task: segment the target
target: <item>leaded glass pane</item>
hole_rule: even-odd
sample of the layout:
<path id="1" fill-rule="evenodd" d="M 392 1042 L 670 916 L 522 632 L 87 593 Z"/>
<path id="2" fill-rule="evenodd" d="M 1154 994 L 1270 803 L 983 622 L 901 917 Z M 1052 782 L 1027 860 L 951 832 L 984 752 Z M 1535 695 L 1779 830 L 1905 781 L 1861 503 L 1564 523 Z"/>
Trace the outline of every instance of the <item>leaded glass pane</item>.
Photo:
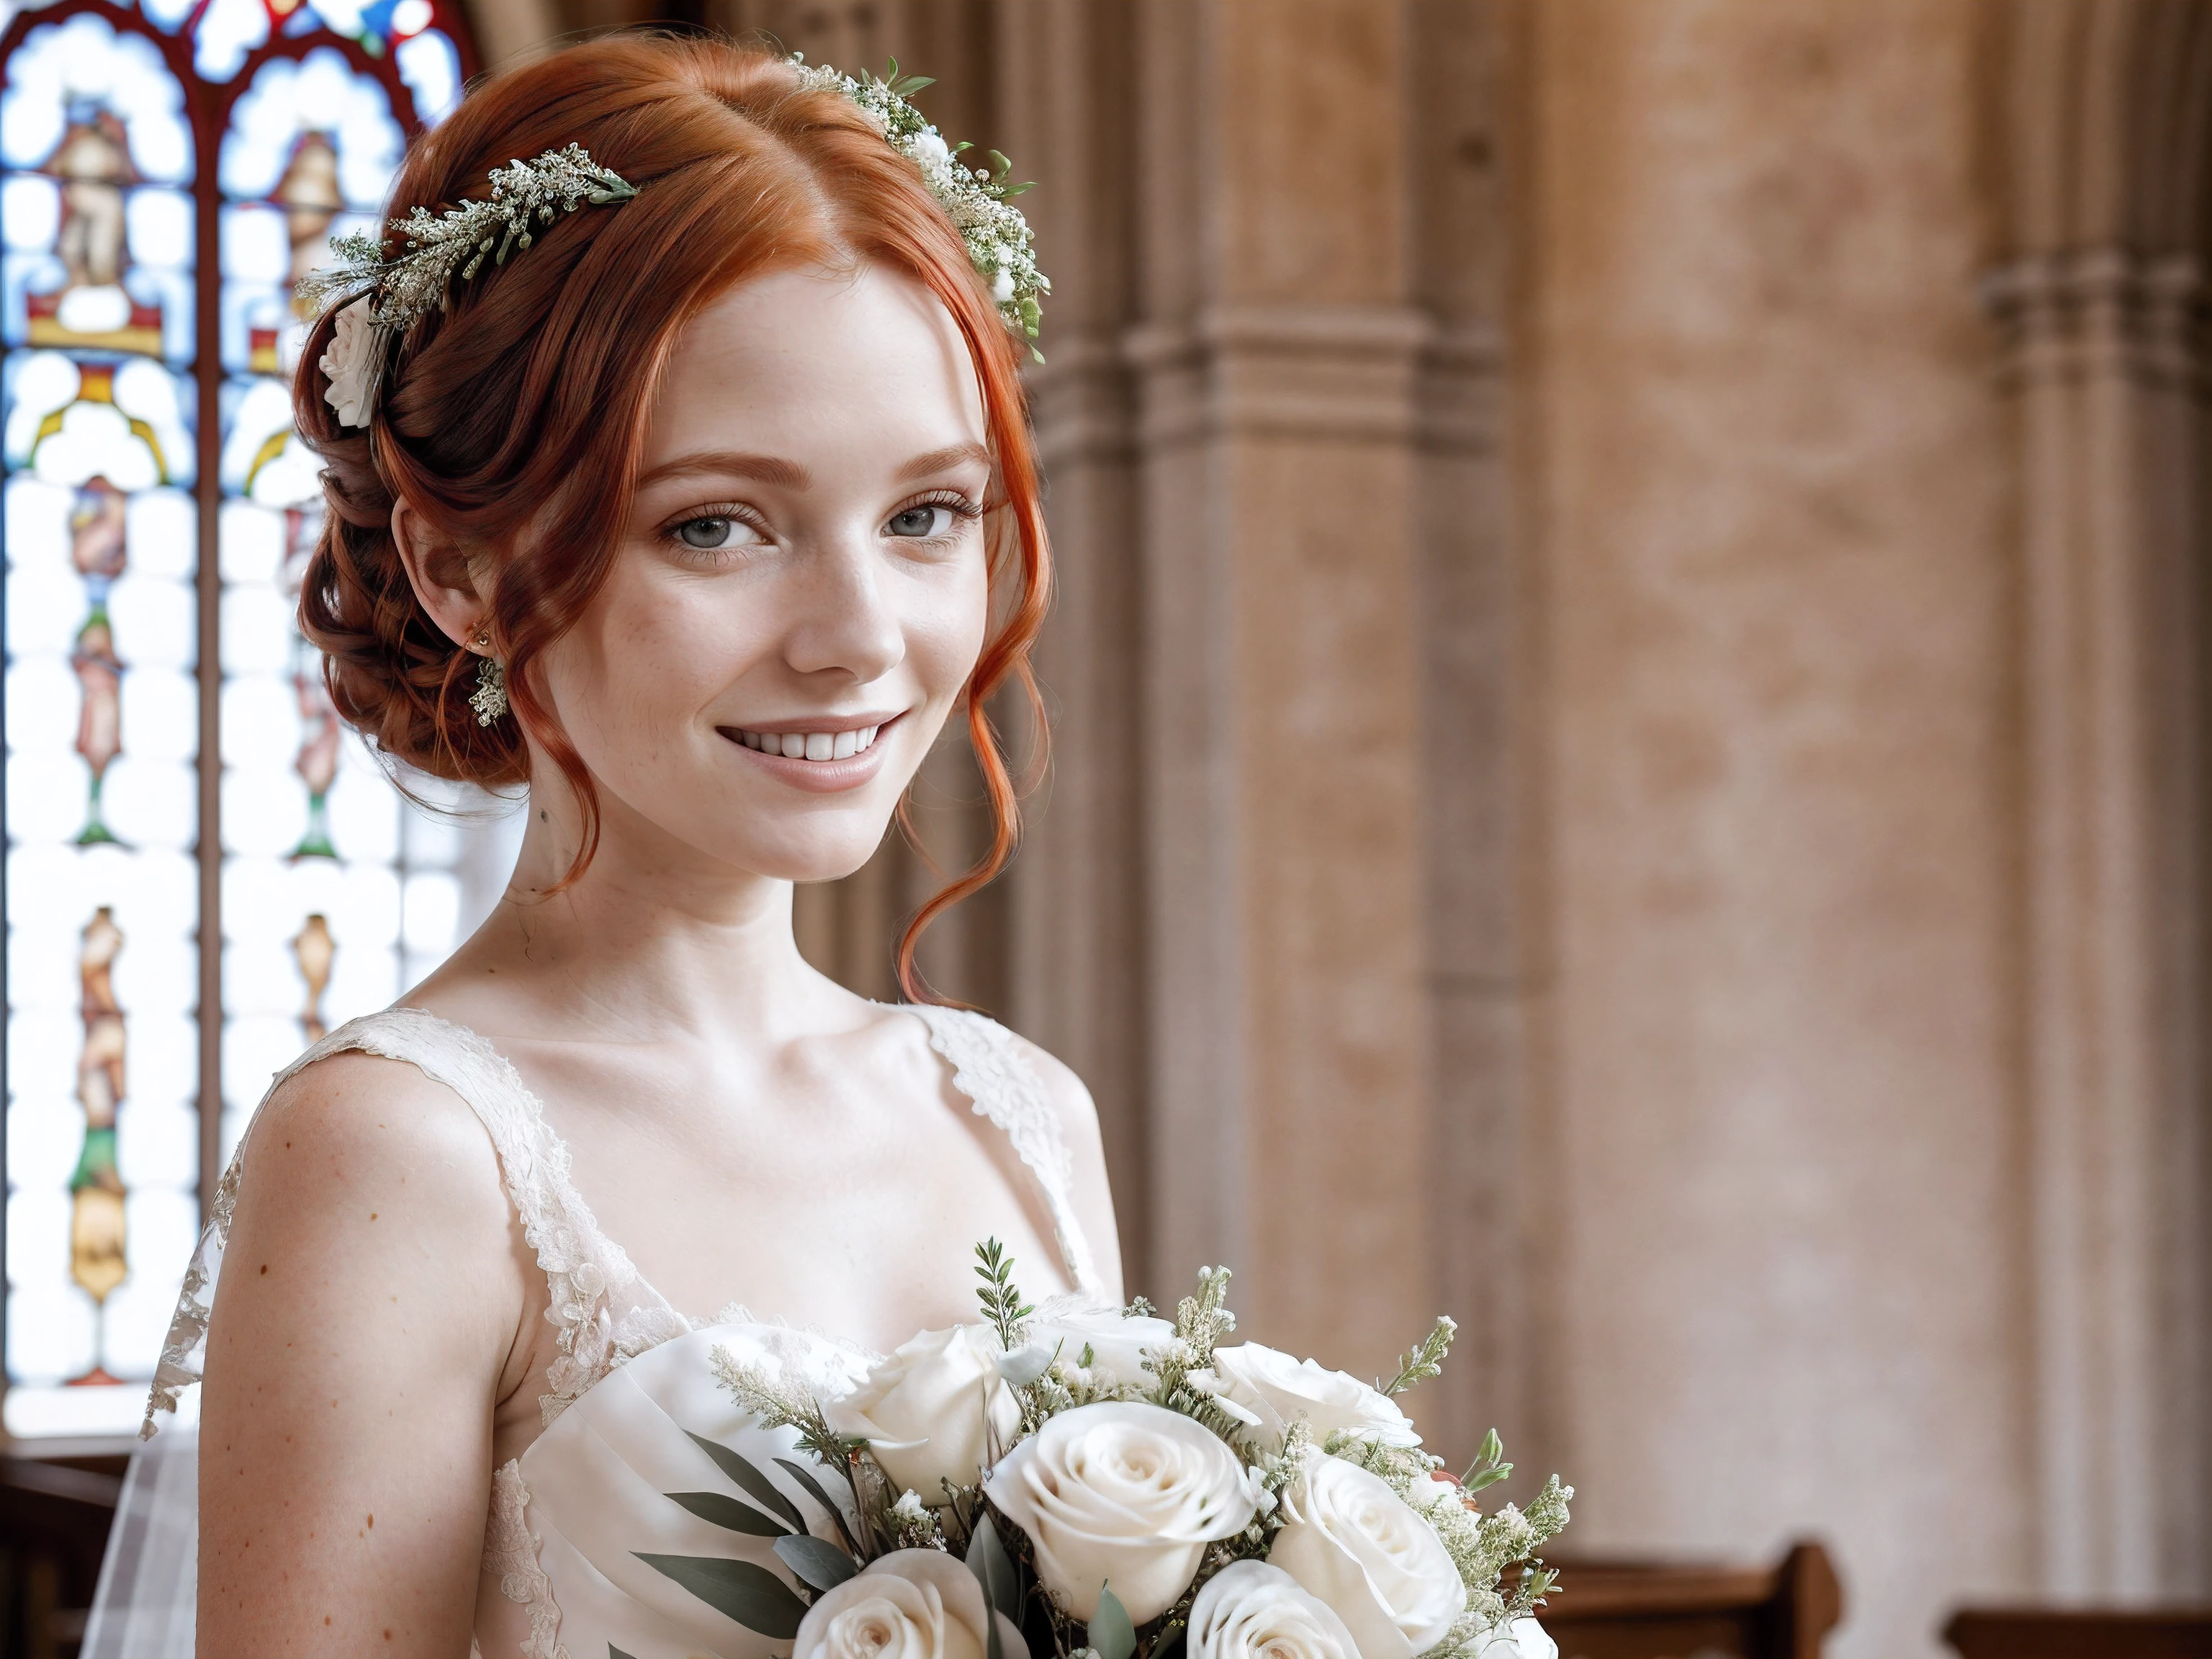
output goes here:
<path id="1" fill-rule="evenodd" d="M 412 125 L 439 120 L 457 101 L 465 63 L 444 0 L 157 0 L 51 14 L 0 0 L 7 71 L 0 112 L 0 450 L 4 452 L 7 859 L 7 1430 L 15 1435 L 109 1433 L 134 1425 L 198 1223 L 208 1138 L 225 1155 L 269 1076 L 329 1025 L 381 1005 L 442 958 L 505 874 L 500 848 L 401 807 L 384 775 L 338 724 L 294 617 L 301 570 L 319 526 L 316 462 L 290 431 L 288 388 L 305 329 L 291 288 L 338 233 L 375 224 Z M 219 1004 L 202 1006 L 201 895 L 209 872 L 220 906 Z M 219 804 L 220 843 L 204 836 L 204 789 Z M 203 623 L 213 622 L 216 660 L 201 661 Z M 201 317 L 212 322 L 214 351 L 200 358 Z"/>
<path id="2" fill-rule="evenodd" d="M 145 1375 L 158 1348 L 167 1289 L 189 1250 L 197 1218 L 196 780 L 195 659 L 198 520 L 188 493 L 198 470 L 189 364 L 193 341 L 192 149 L 181 88 L 152 41 L 88 11 L 30 27 L 11 58 L 0 127 L 0 202 L 5 202 L 4 402 L 9 833 L 9 1284 L 7 1346 L 9 1429 L 38 1430 L 42 1392 L 75 1383 L 54 1399 L 68 1427 L 119 1377 Z"/>

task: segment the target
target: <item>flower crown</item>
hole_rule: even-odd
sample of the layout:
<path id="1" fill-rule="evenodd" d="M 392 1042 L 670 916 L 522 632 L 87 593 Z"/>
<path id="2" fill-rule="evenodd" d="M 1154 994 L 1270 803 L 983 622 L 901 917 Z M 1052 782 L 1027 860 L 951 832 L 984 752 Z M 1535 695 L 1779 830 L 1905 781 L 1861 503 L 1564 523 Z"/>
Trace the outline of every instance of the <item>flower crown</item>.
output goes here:
<path id="1" fill-rule="evenodd" d="M 419 204 L 387 228 L 407 243 L 404 252 L 386 258 L 381 237 L 360 232 L 331 240 L 340 264 L 301 279 L 296 291 L 313 304 L 341 305 L 331 344 L 317 364 L 330 382 L 325 396 L 343 426 L 368 427 L 392 341 L 429 312 L 449 307 L 453 282 L 471 280 L 489 256 L 495 265 L 532 245 L 534 228 L 586 204 L 617 205 L 638 194 L 635 187 L 574 144 L 491 170 L 487 199 L 467 199 L 434 216 Z M 927 185 L 953 222 L 975 270 L 990 283 L 993 297 L 1008 325 L 1033 343 L 1038 333 L 1040 300 L 1050 285 L 1036 264 L 1032 232 L 1009 199 L 1030 187 L 1006 182 L 1012 164 L 996 151 L 988 152 L 996 170 L 969 167 L 957 159 L 970 144 L 948 145 L 906 96 L 933 83 L 930 78 L 900 75 L 894 58 L 884 77 L 848 77 L 827 66 L 808 66 L 796 52 L 790 58 L 805 90 L 839 90 L 870 117 L 895 150 L 917 164 Z"/>
<path id="2" fill-rule="evenodd" d="M 1033 232 L 1011 200 L 1033 186 L 1007 182 L 1012 163 L 996 150 L 987 151 L 992 168 L 969 167 L 957 159 L 974 147 L 967 142 L 950 145 L 908 101 L 908 95 L 935 83 L 931 77 L 901 75 L 895 57 L 882 78 L 869 74 L 857 80 L 826 65 L 811 66 L 795 52 L 788 60 L 798 70 L 806 90 L 839 90 L 873 119 L 893 149 L 918 165 L 929 188 L 958 229 L 973 267 L 991 284 L 993 297 L 1008 325 L 1032 343 L 1038 335 L 1042 299 L 1051 287 L 1036 263 Z M 1031 343 L 1032 356 L 1044 361 Z"/>

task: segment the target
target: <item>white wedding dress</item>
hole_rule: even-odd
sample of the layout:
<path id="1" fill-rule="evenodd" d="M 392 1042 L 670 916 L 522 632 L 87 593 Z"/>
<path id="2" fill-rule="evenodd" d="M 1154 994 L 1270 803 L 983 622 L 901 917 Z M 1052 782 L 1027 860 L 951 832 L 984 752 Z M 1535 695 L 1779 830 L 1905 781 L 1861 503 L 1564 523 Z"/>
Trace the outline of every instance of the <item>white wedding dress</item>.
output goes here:
<path id="1" fill-rule="evenodd" d="M 736 1307 L 711 1322 L 686 1317 L 642 1279 L 621 1247 L 604 1235 L 570 1179 L 570 1154 L 513 1067 L 479 1036 L 422 1011 L 401 1006 L 357 1020 L 329 1035 L 276 1077 L 276 1084 L 332 1053 L 357 1049 L 410 1063 L 464 1098 L 482 1121 L 496 1152 L 507 1189 L 548 1281 L 560 1353 L 545 1376 L 542 1433 L 494 1475 L 483 1565 L 501 1595 L 527 1609 L 522 1659 L 763 1659 L 791 1647 L 740 1625 L 646 1557 L 741 1559 L 797 1584 L 769 1540 L 705 1520 L 668 1494 L 741 1494 L 702 1440 L 734 1452 L 765 1475 L 811 1531 L 832 1535 L 822 1499 L 848 1505 L 849 1492 L 797 1452 L 793 1431 L 759 1429 L 715 1380 L 709 1357 L 717 1345 L 831 1397 L 851 1390 L 876 1356 L 826 1332 L 760 1322 Z M 190 1659 L 194 1598 L 196 1459 L 190 1431 L 171 1428 L 133 1462 L 83 1648 L 84 1659 Z M 1039 1188 L 1077 1303 L 1103 1304 L 1103 1291 L 1071 1200 L 1069 1158 L 1044 1089 L 1003 1026 L 965 1011 L 912 1006 L 961 1093 L 1006 1134 Z M 201 1376 L 210 1310 L 250 1133 L 218 1186 L 210 1222 L 191 1267 L 148 1407 L 148 1433 Z M 816 1492 L 777 1462 L 781 1457 L 815 1476 Z"/>

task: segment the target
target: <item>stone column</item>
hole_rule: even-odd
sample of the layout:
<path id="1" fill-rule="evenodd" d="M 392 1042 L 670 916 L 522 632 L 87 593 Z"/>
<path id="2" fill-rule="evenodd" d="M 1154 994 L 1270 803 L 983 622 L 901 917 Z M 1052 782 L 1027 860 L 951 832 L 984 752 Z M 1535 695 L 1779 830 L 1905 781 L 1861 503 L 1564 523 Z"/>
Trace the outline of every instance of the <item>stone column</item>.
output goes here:
<path id="1" fill-rule="evenodd" d="M 1242 1270 L 1238 1303 L 1269 1341 L 1360 1370 L 1382 1368 L 1431 1315 L 1427 1026 L 1424 993 L 1421 665 L 1414 448 L 1416 362 L 1433 328 L 1409 303 L 1404 198 L 1407 14 L 1359 0 L 1153 0 L 1141 8 L 1138 53 L 1142 319 L 1124 342 L 1139 383 L 1145 608 L 1143 665 L 1152 1075 L 1152 1233 L 1157 1277 L 1224 1260 Z"/>
<path id="2" fill-rule="evenodd" d="M 1037 0 L 1002 9 L 995 52 L 1006 149 L 1022 177 L 1044 181 L 1022 199 L 1053 283 L 1042 364 L 1031 368 L 1030 383 L 1046 479 L 1058 591 L 1036 659 L 1054 729 L 1050 776 L 1030 804 L 1024 847 L 1006 884 L 1010 899 L 1008 1001 L 1000 1014 L 1083 1076 L 1098 1107 L 1129 1286 L 1164 1293 L 1152 1271 L 1143 836 L 1147 758 L 1139 665 L 1143 564 L 1129 371 L 1120 348 L 1135 301 L 1133 7 L 1116 0 Z"/>
<path id="3" fill-rule="evenodd" d="M 1488 1427 L 1498 1427 L 1516 1459 L 1533 1452 L 1535 1299 L 1531 1296 L 1529 1013 L 1536 984 L 1529 908 L 1534 823 L 1532 727 L 1537 703 L 1528 574 L 1514 526 L 1507 457 L 1505 318 L 1517 230 L 1513 162 L 1525 25 L 1511 5 L 1421 0 L 1407 9 L 1414 33 L 1407 97 L 1409 240 L 1414 295 L 1437 325 L 1419 362 L 1416 502 L 1423 665 L 1420 769 L 1425 802 L 1425 946 L 1430 1023 L 1436 1300 L 1467 1332 L 1441 1382 L 1421 1391 L 1419 1417 L 1437 1450 L 1463 1463 Z"/>
<path id="4" fill-rule="evenodd" d="M 2027 1044 L 2041 1583 L 2052 1594 L 2087 1600 L 2202 1597 L 2212 1591 L 2212 1097 L 2203 1039 L 2212 898 L 2207 868 L 2207 504 L 2203 483 L 2208 397 L 2205 164 L 2212 158 L 2212 11 L 2200 5 L 2053 0 L 2007 7 L 2002 136 L 2008 256 L 1983 288 L 2002 350 L 1999 380 L 2018 447 L 2026 780 Z"/>

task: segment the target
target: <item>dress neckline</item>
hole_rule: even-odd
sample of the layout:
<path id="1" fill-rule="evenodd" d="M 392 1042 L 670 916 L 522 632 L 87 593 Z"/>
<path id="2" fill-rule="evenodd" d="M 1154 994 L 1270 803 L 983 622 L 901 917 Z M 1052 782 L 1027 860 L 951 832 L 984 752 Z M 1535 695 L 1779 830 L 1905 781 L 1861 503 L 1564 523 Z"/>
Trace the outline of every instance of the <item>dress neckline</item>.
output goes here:
<path id="1" fill-rule="evenodd" d="M 933 1050 L 950 1067 L 954 1087 L 1007 1136 L 1044 1200 L 1073 1293 L 1082 1295 L 1097 1288 L 1086 1241 L 1073 1213 L 1068 1185 L 1073 1172 L 1058 1124 L 1033 1071 L 1006 1040 L 1013 1035 L 997 1023 L 970 1011 L 926 1005 L 872 1002 L 870 1007 L 915 1017 L 921 1023 Z M 356 1021 L 325 1039 L 326 1044 L 356 1026 L 396 1016 L 410 1016 L 472 1049 L 495 1075 L 538 1142 L 532 1174 L 540 1183 L 556 1188 L 564 1209 L 628 1261 L 627 1254 L 599 1229 L 589 1204 L 573 1183 L 570 1148 L 546 1116 L 544 1104 L 507 1055 L 475 1029 L 413 1005 L 400 1004 Z M 683 1314 L 633 1267 L 637 1284 L 693 1329 L 737 1321 L 763 1324 L 735 1300 L 712 1318 Z M 319 1056 L 319 1043 L 278 1077 L 279 1082 Z M 457 1087 L 481 1116 L 483 1108 Z"/>
<path id="2" fill-rule="evenodd" d="M 557 1356 L 548 1370 L 540 1407 L 547 1425 L 616 1367 L 653 1347 L 695 1330 L 750 1315 L 734 1304 L 714 1322 L 685 1317 L 643 1278 L 622 1247 L 606 1236 L 570 1176 L 570 1149 L 545 1119 L 543 1105 L 511 1062 L 478 1032 L 424 1009 L 401 1004 L 349 1022 L 318 1042 L 273 1077 L 270 1093 L 307 1066 L 338 1052 L 360 1051 L 406 1061 L 458 1094 L 476 1113 L 493 1142 L 505 1186 L 550 1285 L 546 1319 L 556 1328 Z M 1103 1291 L 1073 1202 L 1071 1162 L 1052 1103 L 1012 1032 L 980 1013 L 927 1005 L 877 1005 L 918 1018 L 972 1109 L 1006 1133 L 1045 1200 L 1074 1302 L 1102 1300 Z M 250 1124 L 216 1188 L 206 1228 L 186 1272 L 150 1395 L 143 1436 L 153 1433 L 157 1411 L 173 1411 L 181 1390 L 201 1380 L 211 1306 L 252 1134 Z"/>

